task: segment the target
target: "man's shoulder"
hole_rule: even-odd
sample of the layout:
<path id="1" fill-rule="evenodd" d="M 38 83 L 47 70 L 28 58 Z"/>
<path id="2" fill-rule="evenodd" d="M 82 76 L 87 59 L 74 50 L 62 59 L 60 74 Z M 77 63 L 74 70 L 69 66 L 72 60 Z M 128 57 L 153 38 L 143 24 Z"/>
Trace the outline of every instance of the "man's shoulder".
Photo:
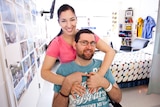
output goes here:
<path id="1" fill-rule="evenodd" d="M 68 66 L 73 64 L 73 61 L 70 62 L 62 63 L 61 62 L 60 67 L 63 67 Z"/>
<path id="2" fill-rule="evenodd" d="M 93 62 L 98 63 L 102 63 L 102 60 L 93 58 Z"/>
<path id="3" fill-rule="evenodd" d="M 68 68 L 73 68 L 75 64 L 74 61 L 70 61 L 72 62 L 61 63 L 59 67 L 58 68 L 58 69 L 63 70 L 70 69 Z"/>

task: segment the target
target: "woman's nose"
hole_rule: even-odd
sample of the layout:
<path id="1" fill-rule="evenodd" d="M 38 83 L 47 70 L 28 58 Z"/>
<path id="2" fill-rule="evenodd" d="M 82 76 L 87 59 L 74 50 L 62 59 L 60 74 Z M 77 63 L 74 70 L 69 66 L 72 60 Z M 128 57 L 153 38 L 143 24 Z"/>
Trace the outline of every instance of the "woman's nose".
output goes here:
<path id="1" fill-rule="evenodd" d="M 72 24 L 69 20 L 67 23 L 67 27 L 71 27 L 72 25 Z"/>

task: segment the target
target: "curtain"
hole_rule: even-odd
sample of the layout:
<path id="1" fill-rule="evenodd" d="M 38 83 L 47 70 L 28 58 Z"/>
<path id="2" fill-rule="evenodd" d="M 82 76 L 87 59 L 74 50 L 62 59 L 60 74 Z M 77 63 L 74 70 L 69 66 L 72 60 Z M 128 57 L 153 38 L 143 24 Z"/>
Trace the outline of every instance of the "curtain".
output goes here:
<path id="1" fill-rule="evenodd" d="M 157 22 L 156 33 L 155 41 L 154 44 L 155 42 L 154 47 L 153 58 L 152 62 L 151 73 L 149 83 L 148 90 L 147 94 L 154 94 L 152 93 L 156 94 L 160 94 L 160 3 L 159 1 L 158 14 Z"/>

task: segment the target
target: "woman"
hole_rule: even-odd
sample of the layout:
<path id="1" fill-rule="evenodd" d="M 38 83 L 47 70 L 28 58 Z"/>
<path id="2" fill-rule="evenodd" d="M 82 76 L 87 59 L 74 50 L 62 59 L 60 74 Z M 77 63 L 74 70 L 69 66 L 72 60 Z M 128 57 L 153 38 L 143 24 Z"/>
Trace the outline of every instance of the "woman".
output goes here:
<path id="1" fill-rule="evenodd" d="M 54 38 L 48 47 L 46 52 L 46 56 L 45 56 L 41 71 L 41 74 L 42 78 L 52 83 L 56 84 L 61 85 L 65 77 L 56 74 L 52 72 L 52 69 L 55 64 L 57 58 L 59 59 L 61 63 L 66 63 L 74 60 L 76 55 L 76 53 L 72 46 L 73 40 L 74 42 L 75 34 L 76 34 L 78 30 L 76 29 L 77 19 L 74 9 L 69 5 L 68 4 L 64 4 L 59 8 L 57 13 L 58 17 L 58 21 L 60 26 L 61 26 L 61 30 L 59 34 L 58 34 L 56 38 Z M 115 53 L 113 49 L 103 41 L 97 36 L 96 37 L 96 41 L 97 43 L 96 48 L 106 53 L 104 59 L 104 60 L 98 73 L 99 75 L 104 76 L 104 75 L 110 66 L 114 57 Z M 93 79 L 94 81 L 94 76 Z"/>

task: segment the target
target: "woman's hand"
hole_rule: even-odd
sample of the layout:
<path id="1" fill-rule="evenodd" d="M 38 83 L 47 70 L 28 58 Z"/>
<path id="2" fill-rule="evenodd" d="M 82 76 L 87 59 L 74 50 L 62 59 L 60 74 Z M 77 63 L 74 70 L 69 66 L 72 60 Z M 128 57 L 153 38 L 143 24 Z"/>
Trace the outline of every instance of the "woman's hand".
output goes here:
<path id="1" fill-rule="evenodd" d="M 89 92 L 92 93 L 96 92 L 94 91 L 99 91 L 97 90 L 101 87 L 100 84 L 102 78 L 99 74 L 95 72 L 92 72 L 87 75 L 89 78 L 87 80 L 87 87 L 89 88 Z"/>
<path id="2" fill-rule="evenodd" d="M 76 82 L 77 82 L 81 83 L 82 81 L 82 76 L 87 76 L 87 74 L 80 72 L 75 72 L 71 74 L 66 77 L 68 79 L 69 79 L 72 84 Z"/>
<path id="3" fill-rule="evenodd" d="M 84 87 L 80 84 L 82 83 L 76 82 L 74 83 L 73 84 L 71 90 L 71 96 L 72 94 L 73 98 L 76 98 L 75 94 L 78 94 L 79 96 L 83 96 L 84 93 L 85 95 L 85 87 Z"/>
<path id="4" fill-rule="evenodd" d="M 81 96 L 84 92 L 85 89 L 86 88 L 81 85 L 82 81 L 82 77 L 85 76 L 87 76 L 87 74 L 80 72 L 75 72 L 71 74 L 66 77 L 65 80 L 68 80 L 69 84 L 68 82 L 68 86 L 72 87 L 70 88 L 70 92 L 75 99 L 75 94 L 77 94 Z"/>

